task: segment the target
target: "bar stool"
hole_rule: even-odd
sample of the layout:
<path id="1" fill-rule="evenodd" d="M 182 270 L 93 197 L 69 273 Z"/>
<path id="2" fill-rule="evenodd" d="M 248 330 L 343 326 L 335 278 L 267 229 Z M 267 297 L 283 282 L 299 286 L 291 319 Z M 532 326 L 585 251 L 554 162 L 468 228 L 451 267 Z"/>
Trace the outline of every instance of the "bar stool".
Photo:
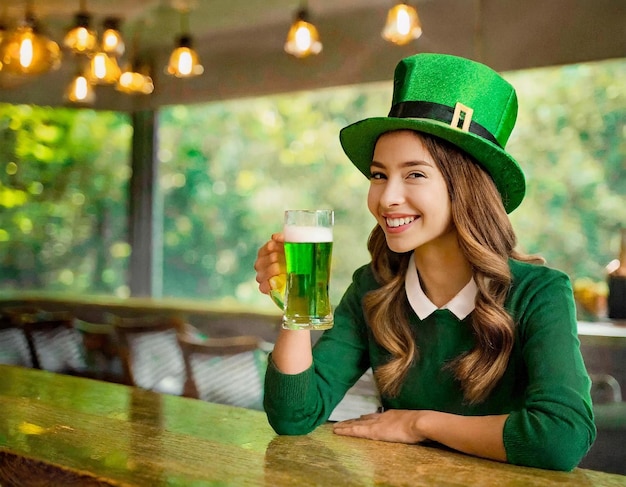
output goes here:
<path id="1" fill-rule="evenodd" d="M 86 354 L 80 333 L 73 326 L 73 316 L 67 312 L 52 312 L 45 311 L 32 314 L 22 314 L 20 318 L 22 328 L 25 334 L 31 353 L 33 367 L 54 372 L 80 375 L 87 370 Z"/>
<path id="2" fill-rule="evenodd" d="M 184 333 L 177 337 L 183 354 L 186 373 L 184 392 L 185 396 L 211 402 L 253 409 L 262 410 L 265 371 L 267 364 L 267 357 L 273 346 L 256 336 L 245 335 L 220 338 L 209 338 L 202 340 Z"/>
<path id="3" fill-rule="evenodd" d="M 594 404 L 598 404 L 616 402 L 622 402 L 622 397 L 621 388 L 619 382 L 612 375 L 604 373 L 588 373 L 592 381 L 591 392 L 592 399 Z"/>
<path id="4" fill-rule="evenodd" d="M 120 356 L 118 350 L 118 341 L 113 324 L 103 323 L 97 323 L 77 318 L 73 321 L 74 328 L 79 331 L 85 351 L 88 370 L 82 375 L 86 377 L 110 382 L 121 383 L 126 383 L 126 378 L 123 370 Z"/>
<path id="5" fill-rule="evenodd" d="M 125 382 L 130 385 L 167 394 L 182 395 L 185 376 L 185 370 L 183 358 L 177 339 L 177 335 L 187 329 L 191 325 L 186 325 L 182 318 L 175 316 L 154 316 L 135 318 L 125 318 L 114 316 L 112 320 L 118 340 L 119 352 L 125 376 Z"/>
<path id="6" fill-rule="evenodd" d="M 29 367 L 33 367 L 31 355 L 28 343 L 25 335 L 20 326 L 16 325 L 10 317 L 3 312 L 0 312 L 0 363 L 5 364 Z"/>

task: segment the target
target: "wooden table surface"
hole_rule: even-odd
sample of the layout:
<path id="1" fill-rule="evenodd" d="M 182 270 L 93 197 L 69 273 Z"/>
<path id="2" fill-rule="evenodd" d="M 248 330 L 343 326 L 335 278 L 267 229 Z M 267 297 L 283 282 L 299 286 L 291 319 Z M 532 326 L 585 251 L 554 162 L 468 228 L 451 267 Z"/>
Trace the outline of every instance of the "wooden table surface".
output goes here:
<path id="1" fill-rule="evenodd" d="M 518 467 L 475 458 L 431 446 L 393 444 L 333 435 L 330 425 L 324 425 L 310 435 L 289 437 L 275 435 L 261 412 L 207 403 L 197 400 L 159 394 L 130 387 L 17 367 L 0 366 L 0 484 L 4 487 L 36 485 L 121 486 L 290 486 L 447 486 L 516 487 L 556 485 L 563 486 L 626 486 L 626 477 L 581 469 L 568 473 Z"/>

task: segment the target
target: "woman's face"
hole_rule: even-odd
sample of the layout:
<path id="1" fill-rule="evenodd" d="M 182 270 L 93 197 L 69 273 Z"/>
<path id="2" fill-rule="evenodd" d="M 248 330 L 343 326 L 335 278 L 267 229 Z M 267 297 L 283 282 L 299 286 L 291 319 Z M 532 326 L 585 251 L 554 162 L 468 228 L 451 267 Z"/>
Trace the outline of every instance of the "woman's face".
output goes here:
<path id="1" fill-rule="evenodd" d="M 441 245 L 444 239 L 456 238 L 451 219 L 451 206 L 446 183 L 441 172 L 419 136 L 414 131 L 402 130 L 383 134 L 378 140 L 374 149 L 368 198 L 368 208 L 384 231 L 389 249 L 398 253 L 430 248 Z"/>

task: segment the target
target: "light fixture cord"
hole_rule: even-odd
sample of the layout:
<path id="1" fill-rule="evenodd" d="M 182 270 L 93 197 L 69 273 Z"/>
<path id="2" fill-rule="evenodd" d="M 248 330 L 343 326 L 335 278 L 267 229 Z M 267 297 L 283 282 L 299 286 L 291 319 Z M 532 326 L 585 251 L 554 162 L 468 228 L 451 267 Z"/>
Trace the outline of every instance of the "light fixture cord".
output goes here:
<path id="1" fill-rule="evenodd" d="M 129 56 L 129 57 L 133 71 L 138 71 L 139 65 L 139 47 L 141 35 L 144 27 L 144 21 L 140 21 L 135 24 L 135 28 L 133 34 Z"/>
<path id="2" fill-rule="evenodd" d="M 306 0 L 301 0 L 299 9 L 297 10 L 296 15 L 296 20 L 299 21 L 309 22 L 309 18 L 308 1 Z"/>
<path id="3" fill-rule="evenodd" d="M 484 49 L 483 40 L 482 17 L 482 0 L 474 0 L 475 11 L 474 26 L 474 48 L 476 60 L 480 62 L 484 62 Z"/>
<path id="4" fill-rule="evenodd" d="M 2 5 L 2 13 L 0 16 L 0 29 L 6 29 L 6 25 L 8 24 L 7 20 L 8 16 L 8 6 L 6 3 Z"/>
<path id="5" fill-rule="evenodd" d="M 180 25 L 181 31 L 181 35 L 182 33 L 184 35 L 189 34 L 189 13 L 190 9 L 188 7 L 181 10 Z"/>
<path id="6" fill-rule="evenodd" d="M 33 30 L 37 29 L 36 21 L 34 11 L 33 0 L 26 0 L 25 11 L 25 15 L 24 20 L 25 18 L 26 25 L 30 26 Z"/>

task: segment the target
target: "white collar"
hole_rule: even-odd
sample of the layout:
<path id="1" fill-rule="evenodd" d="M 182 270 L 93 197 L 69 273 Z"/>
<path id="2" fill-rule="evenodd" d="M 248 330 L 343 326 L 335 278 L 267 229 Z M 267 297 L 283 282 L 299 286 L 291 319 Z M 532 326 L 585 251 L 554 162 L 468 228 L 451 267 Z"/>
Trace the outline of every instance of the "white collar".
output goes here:
<path id="1" fill-rule="evenodd" d="M 419 318 L 423 320 L 438 309 L 425 294 L 421 286 L 416 268 L 413 254 L 411 254 L 405 279 L 405 289 L 409 303 Z M 467 316 L 474 310 L 477 291 L 477 285 L 472 277 L 467 284 L 462 290 L 440 309 L 449 309 L 460 321 Z"/>

